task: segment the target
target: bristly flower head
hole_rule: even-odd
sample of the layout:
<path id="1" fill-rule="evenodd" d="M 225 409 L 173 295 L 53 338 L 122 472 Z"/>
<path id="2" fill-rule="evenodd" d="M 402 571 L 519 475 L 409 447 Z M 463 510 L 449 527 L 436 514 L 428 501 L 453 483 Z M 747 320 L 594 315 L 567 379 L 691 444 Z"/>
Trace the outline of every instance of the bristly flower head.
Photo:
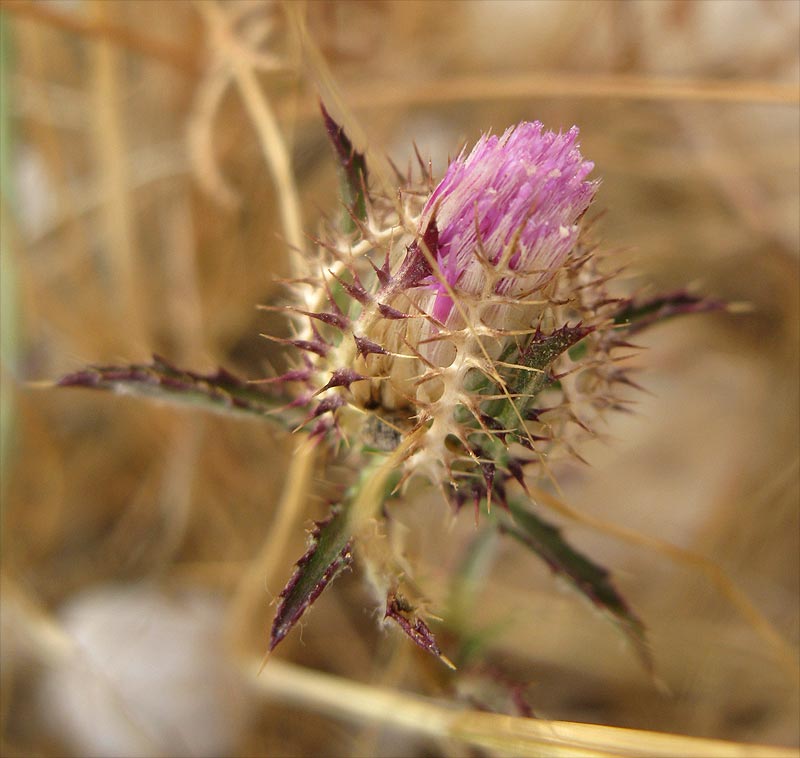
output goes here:
<path id="1" fill-rule="evenodd" d="M 620 305 L 606 290 L 607 275 L 600 272 L 580 223 L 598 186 L 587 178 L 594 166 L 579 153 L 577 127 L 561 134 L 545 131 L 539 122 L 522 123 L 498 136 L 485 134 L 468 154 L 465 149 L 450 165 L 438 185 L 424 165 L 421 185 L 406 177 L 397 199 L 368 196 L 364 160 L 323 110 L 347 179 L 348 233 L 333 231 L 320 247 L 326 259 L 320 279 L 309 272 L 310 293 L 305 298 L 306 329 L 293 343 L 306 352 L 302 364 L 285 376 L 304 385 L 296 404 L 308 408 L 307 421 L 314 435 L 347 441 L 347 451 L 392 452 L 385 463 L 400 480 L 385 489 L 397 491 L 403 480 L 417 475 L 437 486 L 456 509 L 471 501 L 477 518 L 483 503 L 501 502 L 517 525 L 504 527 L 568 577 L 593 601 L 609 610 L 649 664 L 642 625 L 607 581 L 607 574 L 564 544 L 557 529 L 518 510 L 512 486 L 526 488 L 525 477 L 560 450 L 573 455 L 574 429 L 586 431 L 604 409 L 619 406 L 615 386 L 629 381 L 611 354 L 622 343 L 615 332 Z M 317 589 L 326 586 L 352 547 L 345 535 L 352 532 L 377 598 L 385 604 L 385 618 L 394 620 L 415 643 L 446 661 L 422 616 L 424 607 L 382 532 L 379 493 L 363 482 L 363 496 L 354 501 L 351 513 L 321 530 L 295 573 Z M 293 578 L 275 617 L 273 643 L 287 631 L 309 603 L 291 600 L 297 583 Z M 369 466 L 371 455 L 355 452 L 357 467 Z"/>
<path id="2" fill-rule="evenodd" d="M 524 122 L 507 130 L 502 136 L 484 135 L 467 156 L 461 155 L 451 163 L 443 179 L 426 202 L 421 219 L 421 231 L 434 222 L 438 230 L 436 258 L 440 275 L 431 285 L 436 294 L 430 314 L 445 324 L 453 312 L 452 291 L 478 296 L 485 294 L 488 263 L 507 274 L 493 282 L 496 293 L 513 298 L 540 287 L 562 264 L 578 239 L 579 229 L 576 223 L 592 201 L 596 185 L 585 180 L 594 165 L 583 159 L 577 145 L 578 128 L 574 127 L 565 134 L 545 133 L 540 122 Z"/>
<path id="3" fill-rule="evenodd" d="M 559 134 L 544 130 L 540 122 L 524 122 L 498 135 L 484 135 L 468 154 L 465 149 L 450 165 L 438 186 L 429 175 L 421 188 L 408 179 L 400 200 L 372 197 L 354 235 L 332 235 L 322 246 L 329 258 L 328 272 L 305 302 L 314 304 L 305 333 L 294 343 L 307 352 L 303 366 L 288 376 L 307 385 L 298 402 L 310 405 L 309 419 L 318 433 L 335 432 L 349 439 L 359 436 L 382 448 L 398 444 L 404 435 L 414 432 L 416 443 L 405 463 L 406 474 L 420 474 L 459 496 L 467 489 L 476 497 L 501 496 L 506 476 L 520 479 L 522 466 L 533 461 L 508 452 L 511 443 L 520 443 L 537 457 L 543 452 L 533 443 L 549 446 L 553 440 L 527 422 L 545 412 L 535 406 L 536 397 L 549 386 L 568 349 L 589 335 L 609 314 L 586 309 L 592 274 L 578 287 L 568 283 L 587 262 L 579 222 L 593 198 L 598 183 L 586 179 L 594 166 L 583 158 L 577 145 L 578 128 Z"/>

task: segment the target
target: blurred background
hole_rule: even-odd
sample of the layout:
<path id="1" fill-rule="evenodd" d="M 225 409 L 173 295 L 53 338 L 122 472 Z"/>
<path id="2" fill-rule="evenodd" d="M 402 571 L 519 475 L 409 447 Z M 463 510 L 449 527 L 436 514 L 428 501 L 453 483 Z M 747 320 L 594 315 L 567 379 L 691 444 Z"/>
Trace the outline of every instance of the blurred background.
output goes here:
<path id="1" fill-rule="evenodd" d="M 649 627 L 662 688 L 655 687 L 608 623 L 557 583 L 542 564 L 514 544 L 492 544 L 473 580 L 470 610 L 437 627 L 444 640 L 482 634 L 480 663 L 455 673 L 379 626 L 356 570 L 337 581 L 275 655 L 356 681 L 514 712 L 512 694 L 522 692 L 536 716 L 780 745 L 799 744 L 797 650 L 800 627 L 799 428 L 800 4 L 789 0 L 586 2 L 499 0 L 191 3 L 175 0 L 11 0 L 0 4 L 1 64 L 2 286 L 2 754 L 7 755 L 474 755 L 455 744 L 316 715 L 300 704 L 262 696 L 239 675 L 231 649 L 258 659 L 266 648 L 271 604 L 305 545 L 304 527 L 324 513 L 324 474 L 300 524 L 279 547 L 274 577 L 258 573 L 293 446 L 285 434 L 259 422 L 213 416 L 122 397 L 42 386 L 87 364 L 143 362 L 155 352 L 182 366 L 210 372 L 221 364 L 248 378 L 260 378 L 286 365 L 279 346 L 258 335 L 287 333 L 279 317 L 254 307 L 278 301 L 289 264 L 279 185 L 259 138 L 254 81 L 286 142 L 307 234 L 338 209 L 335 168 L 316 105 L 321 93 L 361 148 L 405 166 L 416 144 L 440 177 L 450 157 L 485 131 L 536 118 L 554 130 L 580 125 L 582 150 L 601 178 L 599 235 L 644 293 L 685 287 L 740 305 L 733 312 L 678 319 L 643 335 L 636 412 L 611 419 L 601 438 L 582 452 L 590 464 L 560 472 L 568 503 L 591 517 L 659 538 L 712 561 L 693 563 L 580 524 L 565 522 L 568 538 L 613 571 L 619 587 Z M 437 498 L 418 497 L 405 506 L 410 561 L 435 610 L 445 612 L 475 529 L 468 514 L 453 523 Z M 719 570 L 752 602 L 752 614 L 720 587 Z"/>

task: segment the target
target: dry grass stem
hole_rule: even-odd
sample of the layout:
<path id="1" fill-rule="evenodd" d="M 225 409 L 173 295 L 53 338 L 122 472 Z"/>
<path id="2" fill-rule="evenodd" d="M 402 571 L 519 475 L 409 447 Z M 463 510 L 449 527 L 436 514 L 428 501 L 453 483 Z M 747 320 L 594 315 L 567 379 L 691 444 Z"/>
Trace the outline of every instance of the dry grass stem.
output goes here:
<path id="1" fill-rule="evenodd" d="M 305 3 L 284 0 L 283 6 L 288 18 L 299 49 L 307 76 L 317 85 L 313 101 L 307 101 L 305 110 L 299 102 L 295 107 L 294 113 L 296 117 L 304 116 L 314 118 L 319 116 L 319 100 L 325 103 L 336 119 L 345 129 L 357 150 L 365 150 L 369 143 L 366 132 L 353 110 L 357 101 L 352 98 L 350 93 L 344 94 L 321 50 L 309 33 L 306 17 L 308 8 Z M 370 177 L 375 190 L 391 197 L 394 192 L 391 168 L 383 151 L 372 146 L 370 153 Z"/>
<path id="2" fill-rule="evenodd" d="M 118 295 L 114 306 L 118 311 L 120 328 L 124 328 L 136 350 L 146 354 L 149 341 L 145 324 L 146 307 L 142 297 L 143 289 L 139 267 L 132 199 L 129 192 L 130 180 L 126 157 L 128 153 L 124 118 L 120 110 L 119 50 L 111 41 L 101 37 L 93 45 L 93 83 L 92 87 L 96 150 L 103 204 L 101 208 L 104 222 L 104 249 L 113 291 Z M 97 22 L 102 24 L 110 8 L 100 0 L 96 0 L 91 7 Z"/>
<path id="3" fill-rule="evenodd" d="M 318 446 L 304 435 L 298 435 L 285 480 L 285 487 L 274 509 L 274 515 L 263 544 L 257 556 L 250 564 L 238 583 L 232 599 L 228 615 L 231 635 L 238 652 L 247 653 L 247 643 L 241 640 L 240 635 L 251 628 L 251 621 L 259 608 L 264 607 L 266 587 L 272 593 L 278 583 L 278 572 L 285 572 L 286 563 L 291 560 L 286 554 L 286 546 L 292 534 L 299 529 L 309 506 L 310 487 L 313 481 L 314 467 L 318 457 Z"/>
<path id="4" fill-rule="evenodd" d="M 742 104 L 797 105 L 800 101 L 800 93 L 795 85 L 762 81 L 690 80 L 624 75 L 569 75 L 554 73 L 545 75 L 532 73 L 487 76 L 473 75 L 437 79 L 432 81 L 396 81 L 388 88 L 385 83 L 363 82 L 355 85 L 347 92 L 351 107 L 365 110 L 449 102 L 464 102 L 536 98 L 604 99 Z"/>
<path id="5" fill-rule="evenodd" d="M 240 48 L 225 12 L 214 2 L 202 2 L 197 5 L 208 25 L 213 46 L 217 54 L 229 69 L 258 135 L 261 147 L 275 186 L 285 240 L 295 257 L 303 252 L 305 245 L 300 204 L 288 150 L 273 110 L 257 77 L 251 61 L 240 53 Z"/>
<path id="6" fill-rule="evenodd" d="M 616 538 L 629 544 L 650 549 L 677 563 L 682 564 L 702 573 L 721 595 L 726 598 L 742 617 L 775 653 L 792 683 L 796 682 L 800 661 L 795 650 L 756 607 L 743 591 L 729 578 L 719 565 L 702 556 L 649 535 L 643 534 L 623 526 L 605 521 L 571 507 L 563 500 L 536 486 L 528 485 L 534 499 L 570 519 Z"/>
<path id="7" fill-rule="evenodd" d="M 678 755 L 704 758 L 798 758 L 798 751 L 786 748 L 738 743 L 590 724 L 521 718 L 455 708 L 449 704 L 404 693 L 395 689 L 372 686 L 313 671 L 282 661 L 272 660 L 260 675 L 251 677 L 254 685 L 263 695 L 275 700 L 358 723 L 367 722 L 439 739 L 454 740 L 476 748 L 488 749 L 492 755 L 540 758 L 547 756 L 565 756 L 593 758 L 673 758 Z M 251 670 L 256 671 L 256 665 L 251 662 Z"/>
<path id="8" fill-rule="evenodd" d="M 0 10 L 27 19 L 83 37 L 104 40 L 108 43 L 140 55 L 158 60 L 189 75 L 197 74 L 197 62 L 193 54 L 187 50 L 156 39 L 151 36 L 133 31 L 128 26 L 115 24 L 107 18 L 97 17 L 87 18 L 75 13 L 66 13 L 53 6 L 34 0 L 0 0 Z"/>

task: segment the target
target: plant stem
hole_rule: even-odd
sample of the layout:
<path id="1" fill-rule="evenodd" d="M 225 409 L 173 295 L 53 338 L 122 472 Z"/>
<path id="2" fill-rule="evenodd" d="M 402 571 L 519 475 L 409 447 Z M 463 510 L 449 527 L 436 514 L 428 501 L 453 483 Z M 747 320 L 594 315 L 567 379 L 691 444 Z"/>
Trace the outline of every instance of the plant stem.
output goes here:
<path id="1" fill-rule="evenodd" d="M 789 748 L 739 743 L 599 725 L 514 717 L 457 708 L 447 703 L 383 687 L 372 686 L 314 671 L 274 659 L 260 677 L 252 676 L 252 683 L 261 694 L 284 705 L 291 704 L 313 711 L 359 723 L 364 721 L 404 730 L 436 739 L 455 740 L 468 746 L 486 749 L 499 756 L 611 756 L 649 758 L 671 758 L 678 755 L 721 758 L 797 758 L 797 751 Z M 257 667 L 254 663 L 250 668 L 254 673 Z"/>
<path id="2" fill-rule="evenodd" d="M 258 136 L 263 154 L 275 186 L 284 236 L 295 256 L 301 254 L 304 248 L 301 207 L 291 165 L 289 153 L 275 115 L 260 85 L 250 62 L 237 51 L 237 46 L 224 11 L 215 2 L 203 2 L 196 5 L 209 25 L 213 41 L 220 47 Z"/>
<path id="3" fill-rule="evenodd" d="M 412 450 L 418 439 L 424 432 L 425 428 L 420 428 L 407 436 L 399 446 L 387 457 L 380 459 L 378 464 L 367 469 L 362 476 L 359 486 L 348 512 L 349 532 L 357 536 L 365 524 L 377 516 L 383 503 L 386 499 L 388 486 L 392 477 L 398 475 L 403 462 Z"/>

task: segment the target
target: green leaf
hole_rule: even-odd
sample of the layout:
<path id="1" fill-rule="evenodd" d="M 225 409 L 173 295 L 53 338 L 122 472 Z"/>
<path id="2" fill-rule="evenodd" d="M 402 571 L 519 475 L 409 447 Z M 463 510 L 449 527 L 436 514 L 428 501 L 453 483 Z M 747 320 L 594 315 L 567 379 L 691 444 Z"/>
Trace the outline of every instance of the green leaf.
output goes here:
<path id="1" fill-rule="evenodd" d="M 577 344 L 594 331 L 594 327 L 586 326 L 579 323 L 574 326 L 565 325 L 548 334 L 536 331 L 522 350 L 516 360 L 517 368 L 513 370 L 506 380 L 509 392 L 517 397 L 513 401 L 507 400 L 497 401 L 486 408 L 487 414 L 496 417 L 502 427 L 510 429 L 520 429 L 520 418 L 524 418 L 526 411 L 538 393 L 552 382 L 548 369 L 559 356 Z"/>
<path id="2" fill-rule="evenodd" d="M 553 571 L 564 576 L 575 589 L 590 600 L 595 606 L 609 615 L 613 621 L 630 641 L 641 663 L 648 672 L 653 672 L 652 654 L 647 641 L 645 627 L 613 585 L 609 572 L 570 546 L 559 529 L 521 506 L 517 501 L 508 503 L 513 520 L 506 516 L 500 523 L 500 529 L 512 536 L 544 560 Z"/>
<path id="3" fill-rule="evenodd" d="M 60 387 L 79 387 L 104 390 L 195 406 L 199 408 L 226 414 L 242 413 L 269 419 L 287 425 L 292 421 L 274 413 L 287 401 L 281 395 L 270 393 L 222 369 L 213 374 L 205 375 L 177 368 L 162 358 L 154 356 L 152 363 L 121 366 L 91 366 L 63 377 L 55 384 Z"/>
<path id="4" fill-rule="evenodd" d="M 269 650 L 273 650 L 283 639 L 333 579 L 352 563 L 351 544 L 352 540 L 345 511 L 335 507 L 327 521 L 317 522 L 310 536 L 310 544 L 305 554 L 297 561 L 294 573 L 280 594 L 280 602 L 271 628 Z"/>
<path id="5" fill-rule="evenodd" d="M 0 489 L 4 490 L 8 479 L 5 467 L 15 440 L 15 392 L 10 385 L 17 374 L 21 339 L 19 311 L 17 274 L 12 248 L 14 244 L 11 232 L 15 227 L 10 216 L 15 207 L 12 162 L 12 146 L 15 126 L 21 123 L 13 118 L 10 100 L 14 92 L 10 75 L 14 68 L 16 50 L 12 46 L 11 32 L 7 15 L 0 12 L 0 196 L 5 199 L 0 206 L 0 364 L 3 368 L 3 379 L 6 385 L 0 395 Z"/>
<path id="6" fill-rule="evenodd" d="M 628 334 L 640 331 L 654 324 L 675 316 L 696 313 L 708 312 L 725 309 L 726 304 L 721 301 L 692 295 L 682 289 L 668 294 L 658 296 L 639 302 L 631 299 L 626 302 L 613 318 L 615 324 L 626 326 Z"/>
<path id="7" fill-rule="evenodd" d="M 573 326 L 565 325 L 549 334 L 545 334 L 539 331 L 533 334 L 530 340 L 519 356 L 518 364 L 527 368 L 538 370 L 544 370 L 554 362 L 563 352 L 579 342 L 594 331 L 594 327 L 584 326 L 580 323 Z M 526 376 L 521 371 L 520 376 Z M 522 388 L 515 387 L 515 391 Z"/>
<path id="8" fill-rule="evenodd" d="M 335 152 L 338 163 L 342 199 L 348 211 L 344 221 L 345 230 L 349 232 L 355 230 L 355 225 L 350 214 L 357 219 L 365 221 L 367 217 L 367 181 L 368 175 L 365 156 L 356 150 L 342 127 L 330 115 L 321 101 L 320 106 L 327 133 Z"/>

